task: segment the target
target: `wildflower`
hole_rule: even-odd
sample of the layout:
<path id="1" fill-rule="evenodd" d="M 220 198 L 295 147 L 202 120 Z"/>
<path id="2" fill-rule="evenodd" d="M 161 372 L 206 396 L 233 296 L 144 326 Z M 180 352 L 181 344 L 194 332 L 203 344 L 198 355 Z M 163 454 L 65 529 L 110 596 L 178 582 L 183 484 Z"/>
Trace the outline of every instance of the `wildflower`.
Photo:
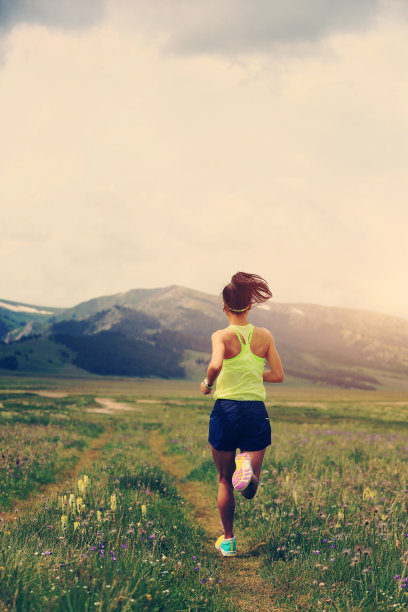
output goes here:
<path id="1" fill-rule="evenodd" d="M 201 578 L 200 583 L 205 584 L 206 583 L 206 579 L 202 579 Z"/>
<path id="2" fill-rule="evenodd" d="M 335 559 L 334 558 L 330 558 L 330 562 L 334 562 Z"/>
<path id="3" fill-rule="evenodd" d="M 151 601 L 152 597 L 152 595 L 150 594 L 146 594 L 146 599 L 149 601 Z"/>
<path id="4" fill-rule="evenodd" d="M 314 554 L 318 555 L 320 552 L 319 550 L 314 550 L 314 552 L 313 550 Z"/>
<path id="5" fill-rule="evenodd" d="M 122 543 L 121 546 L 123 549 L 127 549 L 127 547 L 128 547 L 126 543 Z"/>
<path id="6" fill-rule="evenodd" d="M 372 500 L 376 498 L 376 492 L 372 489 L 369 488 L 371 487 L 364 487 L 363 494 L 363 500 Z"/>
<path id="7" fill-rule="evenodd" d="M 149 537 L 149 539 L 153 540 L 155 538 L 155 534 L 151 534 Z"/>
<path id="8" fill-rule="evenodd" d="M 75 505 L 75 495 L 71 493 L 69 497 L 69 505 L 71 509 L 74 509 Z"/>
<path id="9" fill-rule="evenodd" d="M 68 516 L 66 515 L 62 515 L 61 518 L 61 524 L 62 528 L 64 528 L 65 529 L 67 525 Z"/>
<path id="10" fill-rule="evenodd" d="M 147 508 L 146 510 L 146 505 L 144 504 L 142 504 L 141 509 L 142 517 L 145 517 L 146 516 Z"/>
<path id="11" fill-rule="evenodd" d="M 79 527 L 80 523 L 79 521 L 75 521 L 74 524 L 74 530 L 75 530 Z"/>
<path id="12" fill-rule="evenodd" d="M 97 522 L 100 523 L 102 518 L 102 516 L 100 510 L 97 510 Z"/>
<path id="13" fill-rule="evenodd" d="M 89 482 L 89 478 L 86 474 L 85 476 L 84 474 L 83 479 L 85 487 L 86 488 L 88 486 Z"/>
<path id="14" fill-rule="evenodd" d="M 394 578 L 394 580 L 399 580 L 400 578 L 400 576 L 399 575 L 395 575 Z"/>
<path id="15" fill-rule="evenodd" d="M 45 551 L 44 554 L 45 555 L 50 556 L 48 555 L 52 555 L 52 552 L 50 551 Z"/>
<path id="16" fill-rule="evenodd" d="M 80 513 L 82 511 L 83 499 L 80 497 L 78 497 L 76 501 L 76 504 L 78 513 Z"/>
<path id="17" fill-rule="evenodd" d="M 86 486 L 85 485 L 83 479 L 79 479 L 77 483 L 77 486 L 80 493 L 83 494 L 85 493 Z"/>
<path id="18" fill-rule="evenodd" d="M 112 511 L 115 512 L 117 508 L 117 503 L 116 494 L 114 493 L 113 492 L 110 498 L 110 506 Z"/>

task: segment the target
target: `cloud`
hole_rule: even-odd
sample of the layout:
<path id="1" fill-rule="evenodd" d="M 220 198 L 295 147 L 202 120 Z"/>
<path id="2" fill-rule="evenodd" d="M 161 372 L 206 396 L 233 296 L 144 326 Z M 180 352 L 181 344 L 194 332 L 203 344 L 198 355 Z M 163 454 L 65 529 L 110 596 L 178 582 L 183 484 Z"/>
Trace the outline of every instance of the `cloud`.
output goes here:
<path id="1" fill-rule="evenodd" d="M 103 0 L 0 0 L 0 31 L 9 31 L 19 23 L 40 24 L 52 27 L 57 27 L 63 29 L 70 29 L 85 28 L 91 26 L 100 20 L 103 14 L 105 4 Z"/>
<path id="2" fill-rule="evenodd" d="M 153 31 L 165 33 L 166 37 L 164 48 L 169 52 L 182 55 L 263 53 L 272 51 L 279 46 L 300 45 L 315 43 L 334 33 L 354 31 L 366 27 L 376 15 L 381 4 L 381 0 L 343 0 L 337 3 L 330 0 L 293 0 L 286 2 L 279 0 L 199 0 L 188 0 L 148 0 L 137 0 L 130 5 L 123 0 L 111 0 L 110 10 L 116 12 L 129 23 L 142 22 Z"/>

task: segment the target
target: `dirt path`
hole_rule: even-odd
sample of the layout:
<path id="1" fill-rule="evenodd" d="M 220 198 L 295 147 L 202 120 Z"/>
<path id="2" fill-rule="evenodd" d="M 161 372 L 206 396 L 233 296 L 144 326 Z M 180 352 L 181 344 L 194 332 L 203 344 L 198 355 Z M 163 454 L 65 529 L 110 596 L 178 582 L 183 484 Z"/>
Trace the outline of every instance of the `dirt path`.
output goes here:
<path id="1" fill-rule="evenodd" d="M 0 526 L 4 522 L 16 519 L 23 514 L 41 504 L 45 499 L 57 494 L 60 490 L 69 489 L 72 485 L 72 481 L 77 478 L 79 474 L 87 469 L 100 457 L 102 449 L 113 434 L 114 429 L 111 426 L 98 437 L 92 440 L 90 444 L 79 457 L 78 461 L 75 467 L 63 475 L 63 481 L 58 483 L 51 483 L 42 487 L 39 492 L 34 494 L 23 500 L 17 500 L 12 511 L 0 511 Z"/>
<path id="2" fill-rule="evenodd" d="M 186 482 L 182 480 L 191 470 L 191 465 L 185 457 L 173 454 L 165 455 L 166 446 L 163 437 L 157 432 L 153 432 L 149 440 L 151 449 L 158 458 L 164 469 L 176 478 L 177 487 L 181 495 L 188 501 L 192 508 L 196 522 L 202 527 L 206 534 L 206 547 L 209 554 L 219 557 L 221 564 L 221 577 L 223 581 L 223 587 L 229 592 L 233 609 L 241 611 L 275 611 L 284 609 L 274 607 L 271 597 L 271 590 L 267 582 L 261 577 L 262 571 L 262 561 L 259 550 L 250 549 L 248 542 L 243 534 L 239 536 L 239 551 L 236 557 L 222 557 L 214 548 L 215 541 L 222 532 L 222 526 L 220 521 L 215 499 L 207 494 L 201 483 L 192 481 Z"/>
<path id="3" fill-rule="evenodd" d="M 119 410 L 126 411 L 134 411 L 141 412 L 140 408 L 137 408 L 128 404 L 116 401 L 109 398 L 104 398 L 96 397 L 95 400 L 100 406 L 100 407 L 91 408 L 87 409 L 87 412 L 102 413 L 107 414 L 111 414 Z"/>

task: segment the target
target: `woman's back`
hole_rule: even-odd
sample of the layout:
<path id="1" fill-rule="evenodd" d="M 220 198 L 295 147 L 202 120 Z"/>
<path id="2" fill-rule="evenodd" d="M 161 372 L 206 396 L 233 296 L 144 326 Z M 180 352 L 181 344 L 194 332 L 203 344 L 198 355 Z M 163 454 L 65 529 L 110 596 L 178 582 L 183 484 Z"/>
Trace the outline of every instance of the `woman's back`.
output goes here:
<path id="1" fill-rule="evenodd" d="M 218 331 L 220 338 L 224 343 L 225 349 L 222 369 L 217 381 L 217 386 L 214 395 L 214 399 L 233 399 L 241 401 L 263 401 L 266 395 L 263 383 L 264 360 L 270 343 L 267 339 L 267 332 L 261 328 L 255 328 L 250 324 L 245 325 L 230 325 L 227 329 Z"/>
<path id="2" fill-rule="evenodd" d="M 242 326 L 238 325 L 229 325 L 226 329 L 220 330 L 225 347 L 225 351 L 224 360 L 227 359 L 233 358 L 239 354 L 241 350 L 241 344 L 237 335 L 234 331 L 234 329 L 240 334 L 240 326 L 244 329 L 247 325 Z M 270 343 L 270 333 L 264 328 L 251 326 L 253 330 L 252 338 L 250 344 L 251 352 L 260 357 L 265 359 Z"/>

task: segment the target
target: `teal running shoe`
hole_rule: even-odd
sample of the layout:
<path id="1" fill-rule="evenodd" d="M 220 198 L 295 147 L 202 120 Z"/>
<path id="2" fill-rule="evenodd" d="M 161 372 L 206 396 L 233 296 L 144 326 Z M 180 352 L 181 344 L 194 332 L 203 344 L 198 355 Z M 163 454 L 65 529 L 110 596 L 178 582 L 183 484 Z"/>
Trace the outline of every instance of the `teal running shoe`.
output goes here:
<path id="1" fill-rule="evenodd" d="M 235 536 L 230 539 L 225 539 L 224 535 L 221 535 L 217 540 L 215 544 L 215 548 L 221 552 L 223 556 L 234 556 L 237 554 L 236 545 L 236 540 Z"/>

